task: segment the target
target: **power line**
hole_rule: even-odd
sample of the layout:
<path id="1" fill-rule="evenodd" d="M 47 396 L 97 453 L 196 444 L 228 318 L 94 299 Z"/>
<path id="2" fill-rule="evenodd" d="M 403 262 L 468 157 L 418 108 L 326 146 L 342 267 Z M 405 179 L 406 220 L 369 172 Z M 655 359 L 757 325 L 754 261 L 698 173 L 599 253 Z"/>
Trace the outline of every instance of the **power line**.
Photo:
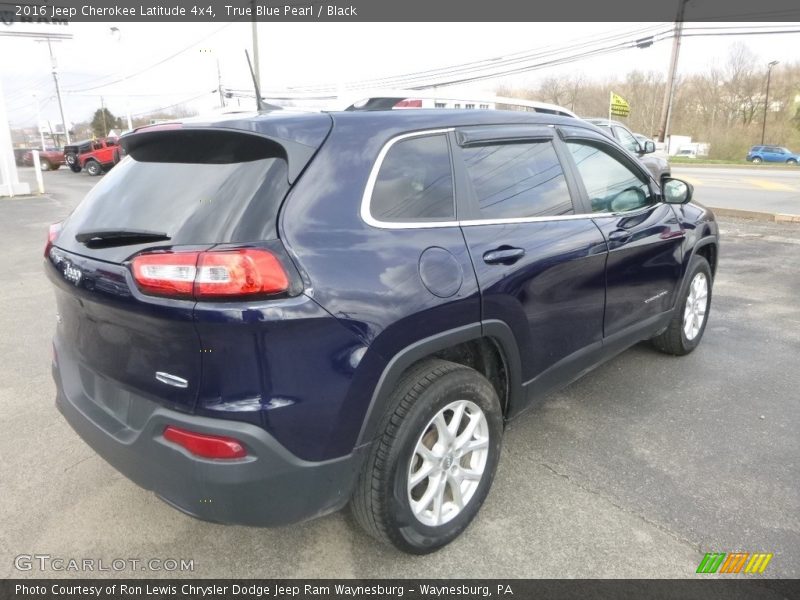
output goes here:
<path id="1" fill-rule="evenodd" d="M 216 94 L 218 90 L 214 89 L 209 92 L 204 92 L 192 97 L 184 99 L 169 105 L 133 114 L 132 117 L 138 117 L 148 115 L 175 107 L 185 103 L 190 102 L 211 94 Z"/>
<path id="2" fill-rule="evenodd" d="M 379 78 L 363 80 L 351 84 L 349 88 L 360 87 L 402 86 L 436 76 L 443 76 L 475 70 L 481 70 L 519 63 L 556 54 L 569 50 L 573 50 L 603 43 L 613 42 L 637 34 L 640 39 L 645 34 L 665 29 L 663 23 L 636 30 L 628 30 L 607 35 L 584 37 L 572 40 L 560 45 L 550 45 L 509 54 L 504 56 L 494 57 L 432 69 Z M 315 86 L 299 86 L 291 89 L 299 91 L 321 91 L 336 88 L 331 84 Z"/>
<path id="3" fill-rule="evenodd" d="M 774 35 L 781 34 L 800 33 L 800 29 L 794 29 L 792 30 L 771 31 L 765 32 L 730 32 L 708 33 L 690 33 L 684 34 L 684 37 L 705 37 L 726 36 L 759 35 Z"/>
<path id="4" fill-rule="evenodd" d="M 653 43 L 672 38 L 674 34 L 671 30 L 636 40 L 631 40 L 608 46 L 589 50 L 576 54 L 500 70 L 465 77 L 429 82 L 425 85 L 421 85 L 411 88 L 416 89 L 461 84 L 506 76 L 569 63 L 592 57 L 638 47 L 644 40 Z M 689 33 L 684 35 L 695 37 L 706 36 L 731 35 L 763 35 L 793 33 L 799 33 L 800 29 L 790 30 L 726 32 L 708 33 Z"/>
<path id="5" fill-rule="evenodd" d="M 672 38 L 674 34 L 672 27 L 665 30 L 662 24 L 648 28 L 595 38 L 578 44 L 569 44 L 552 49 L 552 46 L 514 53 L 501 58 L 491 58 L 434 69 L 381 78 L 357 81 L 345 86 L 351 90 L 373 87 L 395 87 L 416 89 L 452 85 L 496 78 L 563 64 L 639 46 L 644 43 L 650 44 Z M 798 33 L 797 29 L 781 29 L 790 25 L 701 26 L 685 27 L 684 31 L 706 32 L 684 34 L 691 37 L 724 35 L 760 35 Z M 296 86 L 291 91 L 335 91 L 335 86 Z M 545 61 L 529 62 L 536 59 L 551 57 L 567 50 L 585 49 L 585 51 Z M 598 44 L 618 41 L 625 37 L 629 38 L 621 42 L 595 48 Z M 716 32 L 722 30 L 740 29 L 733 32 Z M 460 74 L 469 75 L 461 78 L 453 77 Z M 444 80 L 440 77 L 452 77 Z"/>

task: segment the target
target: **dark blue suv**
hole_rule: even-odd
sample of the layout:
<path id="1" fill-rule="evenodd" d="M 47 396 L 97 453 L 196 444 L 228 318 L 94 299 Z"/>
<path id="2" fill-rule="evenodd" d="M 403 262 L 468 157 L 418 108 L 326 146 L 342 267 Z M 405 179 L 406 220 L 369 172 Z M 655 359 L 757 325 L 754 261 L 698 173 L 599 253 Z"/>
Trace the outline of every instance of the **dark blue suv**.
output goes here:
<path id="1" fill-rule="evenodd" d="M 698 345 L 706 325 L 718 252 L 718 229 L 712 212 L 691 202 L 692 187 L 679 180 L 654 181 L 640 162 L 593 125 L 571 117 L 504 111 L 390 110 L 303 114 L 272 112 L 141 128 L 121 139 L 126 155 L 62 224 L 51 228 L 44 266 L 56 290 L 58 312 L 53 367 L 59 409 L 78 434 L 113 466 L 181 511 L 213 522 L 276 526 L 316 517 L 351 504 L 356 520 L 377 538 L 413 553 L 427 553 L 453 540 L 475 516 L 489 491 L 498 461 L 504 423 L 606 359 L 645 339 L 671 355 L 686 355 Z"/>

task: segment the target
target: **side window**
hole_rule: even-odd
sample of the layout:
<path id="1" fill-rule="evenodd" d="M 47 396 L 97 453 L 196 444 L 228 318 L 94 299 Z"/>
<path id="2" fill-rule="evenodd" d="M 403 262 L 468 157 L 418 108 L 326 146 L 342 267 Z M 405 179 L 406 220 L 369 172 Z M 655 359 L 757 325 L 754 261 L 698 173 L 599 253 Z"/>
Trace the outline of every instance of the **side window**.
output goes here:
<path id="1" fill-rule="evenodd" d="M 637 209 L 654 203 L 648 184 L 638 175 L 628 167 L 597 145 L 586 142 L 571 141 L 567 143 L 584 184 L 594 212 L 619 212 Z"/>
<path id="2" fill-rule="evenodd" d="M 633 135 L 625 129 L 620 127 L 614 127 L 615 134 L 621 145 L 627 150 L 635 153 L 639 151 L 639 144 Z"/>
<path id="3" fill-rule="evenodd" d="M 403 139 L 391 146 L 382 163 L 372 193 L 370 208 L 371 215 L 378 220 L 399 222 L 421 220 L 451 220 L 455 218 L 453 179 L 448 143 L 444 134 Z"/>
<path id="4" fill-rule="evenodd" d="M 475 193 L 482 218 L 490 219 L 564 215 L 574 212 L 564 173 L 551 141 L 538 141 L 534 142 L 495 144 L 462 148 L 468 175 Z"/>

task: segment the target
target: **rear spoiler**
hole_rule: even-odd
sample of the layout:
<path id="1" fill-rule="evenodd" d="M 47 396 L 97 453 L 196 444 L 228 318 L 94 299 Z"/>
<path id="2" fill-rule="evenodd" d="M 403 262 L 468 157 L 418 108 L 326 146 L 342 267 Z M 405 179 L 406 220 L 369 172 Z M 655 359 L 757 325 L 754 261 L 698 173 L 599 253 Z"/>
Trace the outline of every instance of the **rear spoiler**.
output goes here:
<path id="1" fill-rule="evenodd" d="M 165 123 L 139 128 L 121 137 L 119 142 L 124 151 L 138 160 L 149 161 L 185 163 L 193 162 L 215 164 L 250 161 L 265 158 L 270 152 L 287 160 L 289 184 L 293 184 L 319 148 L 282 138 L 230 128 L 211 126 L 196 126 L 179 123 Z"/>

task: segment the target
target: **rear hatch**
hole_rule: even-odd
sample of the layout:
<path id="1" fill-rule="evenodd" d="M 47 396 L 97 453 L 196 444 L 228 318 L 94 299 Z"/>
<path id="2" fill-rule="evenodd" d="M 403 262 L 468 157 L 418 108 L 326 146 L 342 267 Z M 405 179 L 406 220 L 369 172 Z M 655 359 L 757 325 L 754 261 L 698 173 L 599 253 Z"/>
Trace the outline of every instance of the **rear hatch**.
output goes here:
<path id="1" fill-rule="evenodd" d="M 202 344 L 192 319 L 195 302 L 192 291 L 165 296 L 154 293 L 133 276 L 132 261 L 142 255 L 185 256 L 222 247 L 226 249 L 274 244 L 277 239 L 277 215 L 282 200 L 316 148 L 258 134 L 227 129 L 179 127 L 135 133 L 122 139 L 128 156 L 97 184 L 52 237 L 46 252 L 46 269 L 56 288 L 58 323 L 55 344 L 63 381 L 79 382 L 81 392 L 124 422 L 131 396 L 141 395 L 177 410 L 192 411 L 201 379 Z M 180 266 L 173 274 L 182 275 Z"/>

